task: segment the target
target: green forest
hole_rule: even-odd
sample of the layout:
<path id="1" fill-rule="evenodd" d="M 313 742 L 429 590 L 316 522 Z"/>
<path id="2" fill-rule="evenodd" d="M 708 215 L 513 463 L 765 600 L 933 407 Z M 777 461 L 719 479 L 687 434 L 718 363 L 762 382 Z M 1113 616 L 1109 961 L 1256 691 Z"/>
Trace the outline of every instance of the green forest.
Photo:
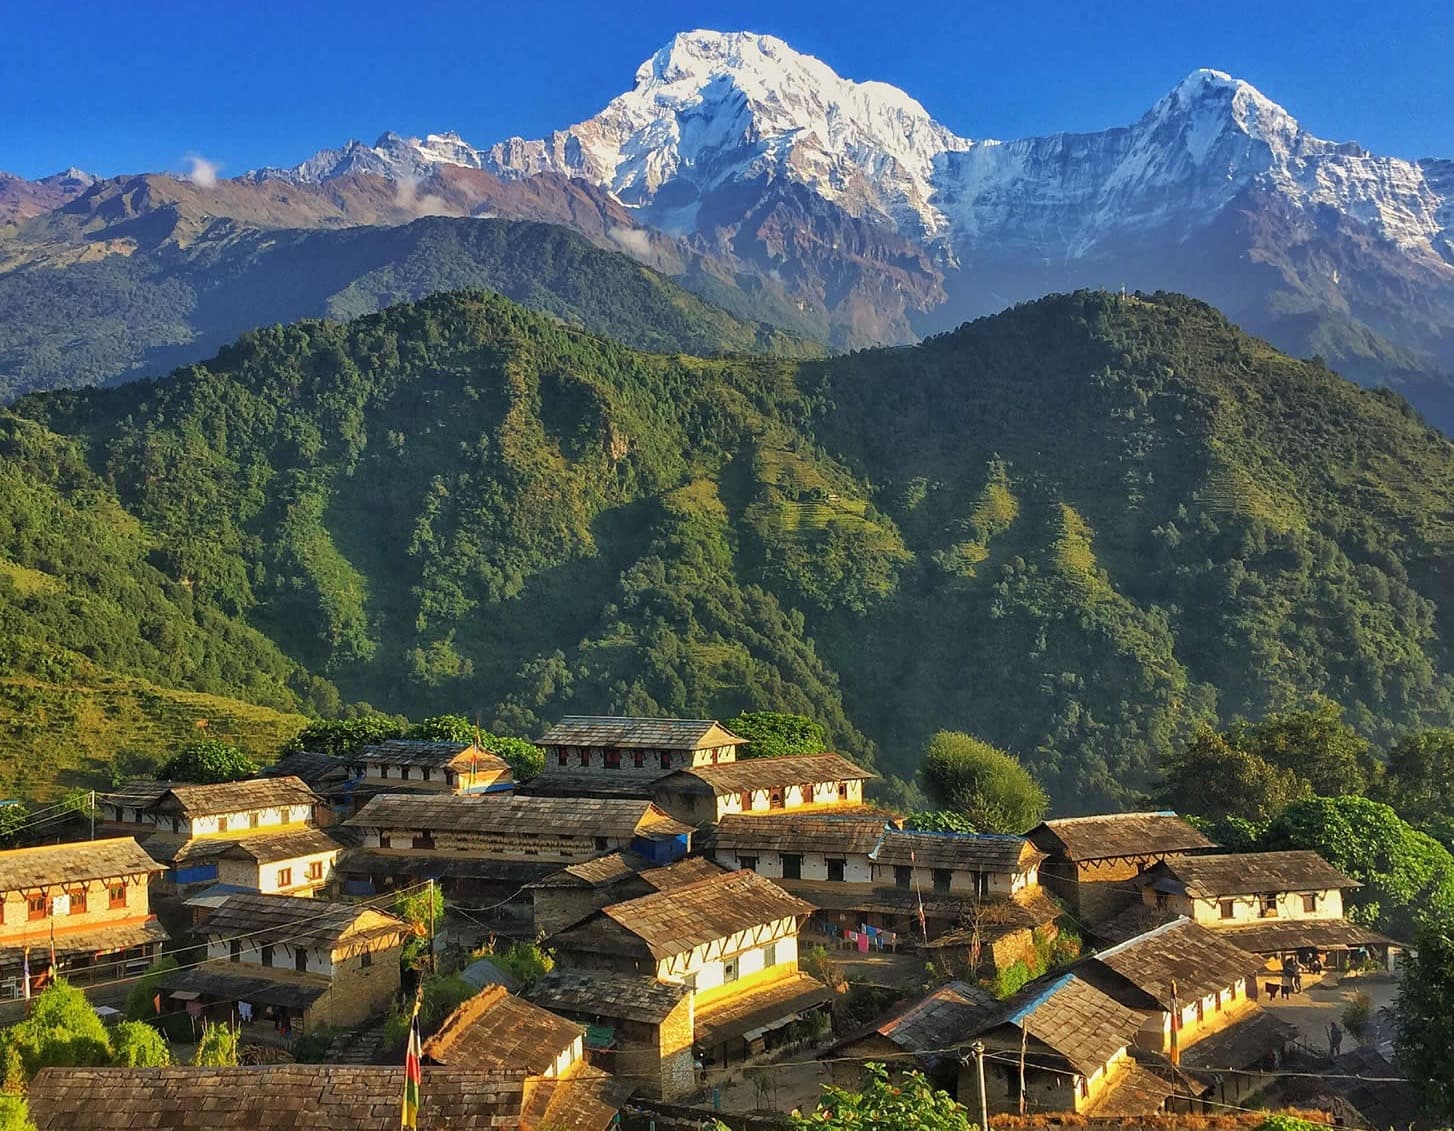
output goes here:
<path id="1" fill-rule="evenodd" d="M 115 389 L 33 395 L 0 412 L 0 704 L 24 695 L 61 705 L 108 680 L 211 696 L 222 737 L 262 753 L 261 710 L 280 722 L 372 708 L 415 718 L 458 710 L 497 734 L 530 736 L 560 713 L 666 713 L 722 718 L 764 709 L 810 716 L 842 752 L 907 777 L 936 731 L 967 731 L 1021 757 L 1061 812 L 1124 805 L 1154 786 L 1160 758 L 1209 726 L 1296 708 L 1314 694 L 1339 702 L 1356 732 L 1377 743 L 1454 718 L 1454 674 L 1446 647 L 1454 449 L 1393 394 L 1367 391 L 1240 333 L 1212 308 L 1177 296 L 1080 292 L 1031 302 L 915 346 L 808 359 L 643 353 L 480 291 L 437 296 L 346 322 L 308 322 L 249 332 L 207 364 Z M 84 778 L 87 762 L 8 733 L 0 748 L 31 759 L 29 775 Z"/>

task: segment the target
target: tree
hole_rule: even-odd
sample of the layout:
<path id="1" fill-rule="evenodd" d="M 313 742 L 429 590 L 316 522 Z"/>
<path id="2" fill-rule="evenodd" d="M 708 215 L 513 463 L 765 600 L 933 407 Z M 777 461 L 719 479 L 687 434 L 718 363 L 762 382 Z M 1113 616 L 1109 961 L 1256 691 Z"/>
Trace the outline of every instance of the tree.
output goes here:
<path id="1" fill-rule="evenodd" d="M 426 718 L 410 727 L 409 737 L 426 741 L 468 743 L 474 741 L 479 728 L 463 715 L 453 714 L 444 714 Z"/>
<path id="2" fill-rule="evenodd" d="M 158 1012 L 154 1001 L 162 978 L 169 972 L 178 968 L 177 959 L 171 956 L 165 956 L 155 960 L 128 992 L 123 1012 L 130 1021 L 142 1021 L 155 1017 Z"/>
<path id="3" fill-rule="evenodd" d="M 963 815 L 980 831 L 1001 833 L 1021 833 L 1037 824 L 1044 816 L 1048 803 L 1045 791 L 1016 758 L 982 740 L 963 732 L 940 731 L 930 740 L 921 770 L 930 793 L 942 804 Z"/>
<path id="4" fill-rule="evenodd" d="M 241 1027 L 225 1023 L 204 1023 L 202 1034 L 191 1063 L 198 1067 L 229 1067 L 238 1065 Z"/>
<path id="5" fill-rule="evenodd" d="M 153 1026 L 141 1021 L 124 1021 L 113 1027 L 110 1033 L 110 1040 L 113 1064 L 123 1067 L 134 1068 L 168 1066 L 171 1062 L 169 1048 L 165 1039 Z"/>
<path id="6" fill-rule="evenodd" d="M 912 831 L 972 834 L 978 831 L 964 814 L 950 810 L 917 810 L 909 814 L 904 821 L 904 828 Z"/>
<path id="7" fill-rule="evenodd" d="M 910 1128 L 914 1131 L 969 1131 L 973 1126 L 966 1111 L 945 1093 L 934 1088 L 921 1072 L 909 1071 L 891 1085 L 884 1064 L 865 1064 L 863 1085 L 855 1091 L 827 1085 L 818 1109 L 807 1115 L 791 1116 L 791 1126 L 802 1131 L 825 1129 L 829 1131 L 884 1131 Z"/>
<path id="8" fill-rule="evenodd" d="M 6 1088 L 10 1090 L 22 1088 L 41 1068 L 49 1066 L 95 1067 L 110 1064 L 111 1050 L 106 1030 L 83 992 L 57 977 L 32 1003 L 30 1016 L 0 1032 L 0 1052 L 4 1059 Z"/>
<path id="9" fill-rule="evenodd" d="M 445 900 L 438 884 L 432 884 L 416 890 L 401 892 L 395 898 L 392 909 L 394 914 L 407 923 L 413 930 L 413 936 L 406 942 L 401 958 L 405 965 L 412 965 L 423 955 L 430 952 L 433 936 L 444 927 Z"/>
<path id="10" fill-rule="evenodd" d="M 803 715 L 768 711 L 743 712 L 722 724 L 730 731 L 748 741 L 746 745 L 738 748 L 738 758 L 745 758 L 820 753 L 828 749 L 826 729 L 814 720 Z"/>
<path id="11" fill-rule="evenodd" d="M 23 802 L 17 800 L 0 806 L 0 846 L 10 847 L 17 844 L 29 820 L 29 810 Z"/>
<path id="12" fill-rule="evenodd" d="M 536 943 L 522 940 L 514 942 L 507 950 L 489 955 L 493 962 L 516 979 L 523 990 L 529 989 L 554 967 L 554 959 Z"/>
<path id="13" fill-rule="evenodd" d="M 1187 746 L 1170 758 L 1163 767 L 1165 801 L 1173 807 L 1220 821 L 1232 818 L 1252 823 L 1265 822 L 1293 802 L 1313 795 L 1310 785 L 1292 770 L 1274 765 L 1261 756 L 1236 744 L 1232 737 L 1203 726 Z"/>
<path id="14" fill-rule="evenodd" d="M 1418 932 L 1414 949 L 1408 952 L 1396 1002 L 1395 1060 L 1403 1075 L 1413 1083 L 1442 1127 L 1454 1118 L 1454 942 L 1445 926 L 1427 924 Z"/>
<path id="15" fill-rule="evenodd" d="M 301 731 L 290 745 L 290 749 L 297 749 L 325 753 L 342 758 L 353 758 L 365 747 L 395 738 L 403 738 L 409 731 L 407 721 L 400 717 L 381 714 L 365 714 L 353 718 L 322 720 L 310 724 Z"/>
<path id="16" fill-rule="evenodd" d="M 1335 867 L 1365 886 L 1349 896 L 1353 915 L 1397 934 L 1409 934 L 1417 921 L 1454 922 L 1454 855 L 1432 838 L 1404 822 L 1391 807 L 1358 795 L 1332 798 L 1315 798 L 1294 804 L 1272 821 L 1259 847 L 1266 849 L 1307 849 L 1315 851 Z"/>
<path id="17" fill-rule="evenodd" d="M 17 1095 L 0 1095 L 0 1131 L 36 1131 L 36 1127 L 29 1117 L 25 1097 Z"/>
<path id="18" fill-rule="evenodd" d="M 212 784 L 241 780 L 255 775 L 260 767 L 256 761 L 236 746 L 216 740 L 204 740 L 188 744 L 160 767 L 159 773 L 166 780 L 206 784 Z"/>
<path id="19" fill-rule="evenodd" d="M 512 774 L 517 781 L 524 781 L 537 775 L 544 770 L 544 755 L 540 748 L 525 739 L 482 732 L 482 742 L 486 749 L 502 758 L 511 768 Z"/>
<path id="20" fill-rule="evenodd" d="M 1454 729 L 1439 728 L 1422 731 L 1402 737 L 1389 749 L 1386 773 L 1378 792 L 1379 798 L 1391 805 L 1409 822 L 1424 827 L 1447 821 L 1449 798 L 1454 797 Z"/>
<path id="21" fill-rule="evenodd" d="M 1327 698 L 1314 697 L 1311 706 L 1305 710 L 1271 714 L 1259 722 L 1234 724 L 1227 734 L 1232 745 L 1259 757 L 1274 767 L 1293 772 L 1317 795 L 1332 796 L 1362 793 L 1369 783 L 1374 766 L 1369 742 L 1344 721 L 1342 708 Z"/>

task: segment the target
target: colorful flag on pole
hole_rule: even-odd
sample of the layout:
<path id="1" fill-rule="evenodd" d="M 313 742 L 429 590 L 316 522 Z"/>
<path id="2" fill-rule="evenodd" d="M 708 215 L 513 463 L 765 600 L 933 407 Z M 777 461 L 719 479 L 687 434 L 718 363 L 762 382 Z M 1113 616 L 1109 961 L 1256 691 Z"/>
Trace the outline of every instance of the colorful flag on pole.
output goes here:
<path id="1" fill-rule="evenodd" d="M 405 1058 L 405 1075 L 401 1122 L 402 1131 L 417 1131 L 422 1077 L 421 1067 L 422 1045 L 419 1026 L 420 999 L 416 998 L 410 1026 Z"/>

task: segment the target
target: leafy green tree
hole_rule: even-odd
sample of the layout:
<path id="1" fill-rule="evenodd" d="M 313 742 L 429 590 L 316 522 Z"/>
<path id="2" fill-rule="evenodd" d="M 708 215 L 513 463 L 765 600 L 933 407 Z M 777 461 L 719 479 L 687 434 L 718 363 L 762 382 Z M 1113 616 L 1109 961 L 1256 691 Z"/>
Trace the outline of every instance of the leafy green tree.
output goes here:
<path id="1" fill-rule="evenodd" d="M 499 756 L 509 764 L 515 781 L 526 781 L 544 770 L 544 753 L 529 740 L 485 732 L 482 739 L 485 748 Z"/>
<path id="2" fill-rule="evenodd" d="M 160 1067 L 171 1064 L 169 1046 L 161 1033 L 151 1025 L 140 1021 L 123 1021 L 110 1030 L 110 1041 L 113 1064 L 127 1068 Z"/>
<path id="3" fill-rule="evenodd" d="M 829 749 L 825 727 L 814 720 L 803 715 L 770 711 L 752 711 L 739 714 L 725 721 L 724 726 L 730 731 L 750 741 L 737 749 L 738 758 L 743 758 L 822 753 Z"/>
<path id="4" fill-rule="evenodd" d="M 1394 807 L 1406 820 L 1421 827 L 1439 824 L 1448 819 L 1454 792 L 1454 729 L 1440 728 L 1421 731 L 1401 738 L 1391 746 L 1388 752 L 1386 772 L 1377 792 L 1378 797 Z"/>
<path id="5" fill-rule="evenodd" d="M 964 813 L 942 810 L 917 810 L 908 814 L 904 821 L 904 828 L 915 831 L 972 834 L 978 831 Z"/>
<path id="6" fill-rule="evenodd" d="M 536 943 L 527 941 L 516 941 L 506 950 L 491 956 L 494 963 L 509 973 L 525 988 L 531 987 L 554 967 L 554 958 Z"/>
<path id="7" fill-rule="evenodd" d="M 1270 765 L 1294 773 L 1308 784 L 1312 793 L 1323 796 L 1334 796 L 1361 793 L 1369 783 L 1373 768 L 1370 743 L 1343 719 L 1343 709 L 1329 699 L 1315 697 L 1311 706 L 1304 710 L 1270 714 L 1259 722 L 1235 724 L 1227 733 L 1230 744 L 1262 759 Z"/>
<path id="8" fill-rule="evenodd" d="M 236 746 L 216 740 L 204 740 L 188 744 L 160 767 L 160 774 L 166 780 L 204 784 L 220 783 L 240 780 L 254 776 L 260 767 L 256 761 Z"/>
<path id="9" fill-rule="evenodd" d="M 193 1065 L 199 1067 L 235 1067 L 239 1062 L 241 1027 L 226 1023 L 211 1022 L 205 1024 L 192 1061 Z"/>
<path id="10" fill-rule="evenodd" d="M 412 928 L 414 934 L 405 944 L 401 958 L 405 965 L 413 965 L 423 956 L 430 953 L 433 938 L 445 927 L 445 899 L 438 883 L 397 894 L 392 906 L 392 912 Z"/>
<path id="11" fill-rule="evenodd" d="M 145 1021 L 157 1016 L 155 998 L 162 979 L 166 974 L 178 968 L 177 958 L 170 956 L 163 956 L 152 963 L 128 992 L 124 1008 L 125 1017 L 133 1021 Z"/>
<path id="12" fill-rule="evenodd" d="M 1312 796 L 1312 787 L 1293 770 L 1274 765 L 1259 755 L 1235 744 L 1231 736 L 1203 727 L 1186 746 L 1172 756 L 1163 766 L 1164 799 L 1175 808 L 1217 821 L 1233 819 L 1251 823 L 1265 822 L 1294 802 Z"/>
<path id="13" fill-rule="evenodd" d="M 11 847 L 18 843 L 30 818 L 30 811 L 23 802 L 17 800 L 12 803 L 0 805 L 0 846 Z"/>
<path id="14" fill-rule="evenodd" d="M 1260 847 L 1267 849 L 1309 849 L 1317 852 L 1331 864 L 1365 886 L 1349 895 L 1350 914 L 1399 935 L 1409 935 L 1417 921 L 1454 922 L 1454 856 L 1438 842 L 1404 822 L 1391 807 L 1359 795 L 1330 798 L 1315 798 L 1293 804 L 1270 823 Z"/>
<path id="15" fill-rule="evenodd" d="M 0 1053 L 3 1057 L 6 1087 L 10 1090 L 21 1088 L 43 1067 L 54 1066 L 95 1067 L 111 1061 L 111 1049 L 106 1030 L 83 992 L 62 978 L 57 978 L 32 1001 L 30 1016 L 0 1032 Z"/>
<path id="16" fill-rule="evenodd" d="M 1395 1006 L 1396 1026 L 1394 1042 L 1396 1065 L 1420 1092 L 1431 1113 L 1440 1120 L 1435 1126 L 1449 1126 L 1454 1117 L 1454 944 L 1446 924 L 1425 924 L 1417 933 L 1414 949 L 1408 952 Z"/>
<path id="17" fill-rule="evenodd" d="M 36 1127 L 29 1117 L 25 1097 L 17 1095 L 0 1095 L 0 1131 L 36 1131 Z"/>
<path id="18" fill-rule="evenodd" d="M 392 739 L 405 737 L 409 730 L 407 722 L 398 716 L 370 713 L 351 718 L 322 720 L 311 723 L 300 732 L 290 746 L 294 749 L 302 749 L 329 754 L 343 758 L 355 757 L 364 747 Z"/>
<path id="19" fill-rule="evenodd" d="M 912 1070 L 891 1084 L 884 1064 L 865 1065 L 863 1083 L 858 1090 L 852 1091 L 835 1086 L 826 1086 L 818 1109 L 809 1114 L 791 1116 L 791 1127 L 805 1131 L 885 1131 L 911 1128 L 915 1131 L 970 1131 L 973 1126 L 966 1110 L 945 1093 L 934 1088 L 922 1073 Z"/>
<path id="20" fill-rule="evenodd" d="M 1049 804 L 1045 791 L 1016 758 L 980 739 L 962 732 L 940 731 L 930 741 L 921 769 L 928 789 L 941 804 L 962 815 L 980 831 L 1003 833 L 1023 833 L 1042 820 Z"/>
<path id="21" fill-rule="evenodd" d="M 466 743 L 474 741 L 479 728 L 463 715 L 453 714 L 444 714 L 426 718 L 411 726 L 409 730 L 409 737 L 429 741 Z"/>

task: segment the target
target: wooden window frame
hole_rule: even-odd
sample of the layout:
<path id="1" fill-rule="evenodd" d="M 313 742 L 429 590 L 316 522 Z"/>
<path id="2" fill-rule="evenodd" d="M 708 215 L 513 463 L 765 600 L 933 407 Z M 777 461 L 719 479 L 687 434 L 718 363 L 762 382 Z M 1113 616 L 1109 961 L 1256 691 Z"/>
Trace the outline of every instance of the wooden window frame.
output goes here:
<path id="1" fill-rule="evenodd" d="M 108 909 L 113 910 L 123 909 L 127 906 L 126 883 L 122 881 L 108 885 Z"/>
<path id="2" fill-rule="evenodd" d="M 292 876 L 293 870 L 291 866 L 277 869 L 276 876 L 276 887 L 281 888 L 293 886 L 293 880 Z"/>

